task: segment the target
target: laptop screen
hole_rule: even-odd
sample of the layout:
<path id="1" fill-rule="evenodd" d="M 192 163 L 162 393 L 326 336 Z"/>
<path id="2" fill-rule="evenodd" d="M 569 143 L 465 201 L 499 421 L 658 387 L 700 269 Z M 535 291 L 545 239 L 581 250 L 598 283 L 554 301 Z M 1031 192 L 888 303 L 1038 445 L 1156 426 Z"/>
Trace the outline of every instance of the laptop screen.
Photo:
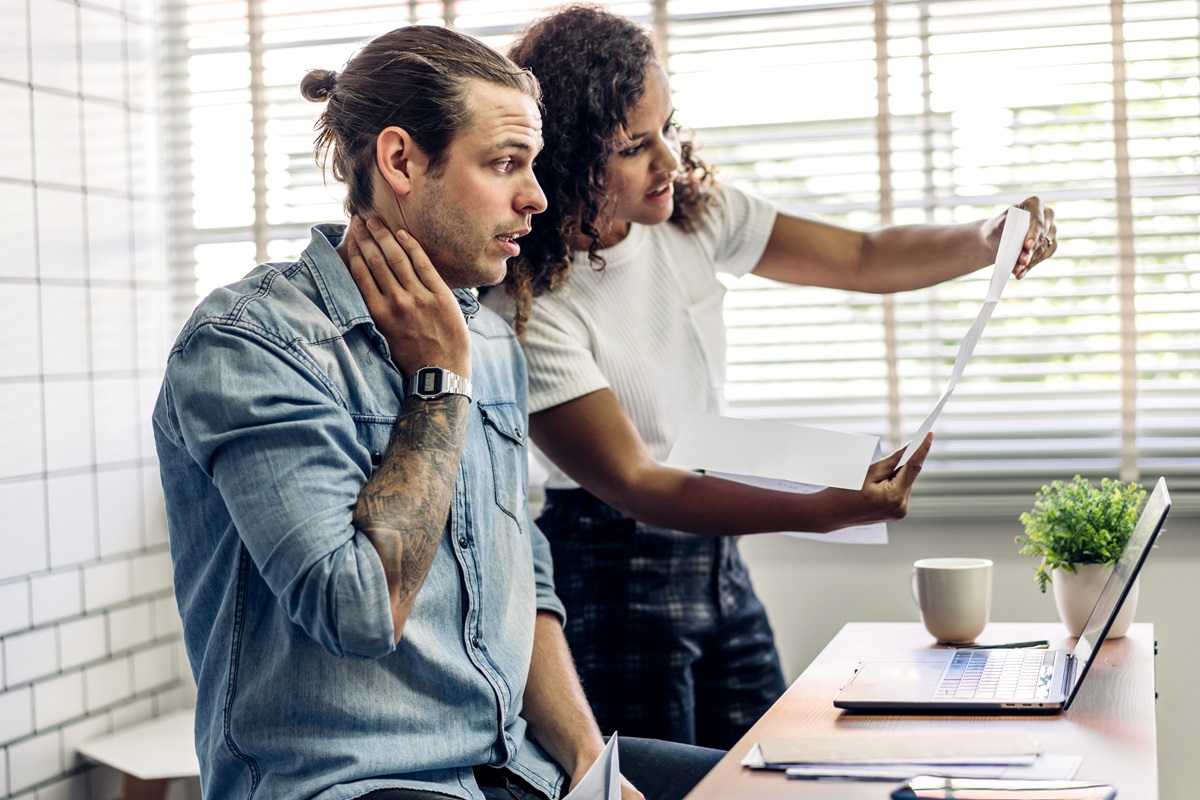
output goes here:
<path id="1" fill-rule="evenodd" d="M 1145 503 L 1134 530 L 1108 580 L 1101 592 L 1081 635 L 1072 652 L 1077 660 L 1068 705 L 1072 699 L 1114 619 L 1153 543 L 1170 508 L 1171 503 L 1164 479 L 1160 478 Z"/>

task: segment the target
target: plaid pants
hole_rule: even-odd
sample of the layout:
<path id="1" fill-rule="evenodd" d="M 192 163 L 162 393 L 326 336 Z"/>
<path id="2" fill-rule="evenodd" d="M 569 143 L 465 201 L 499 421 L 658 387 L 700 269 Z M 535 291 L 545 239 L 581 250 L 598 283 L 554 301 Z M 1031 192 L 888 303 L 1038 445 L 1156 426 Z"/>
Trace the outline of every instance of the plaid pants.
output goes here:
<path id="1" fill-rule="evenodd" d="M 549 539 L 554 559 L 556 589 L 567 610 L 566 634 L 586 693 L 603 732 L 680 742 L 721 749 L 729 749 L 786 689 L 766 612 L 755 594 L 734 537 L 701 536 L 637 523 L 583 490 L 547 490 L 547 504 L 537 522 Z"/>

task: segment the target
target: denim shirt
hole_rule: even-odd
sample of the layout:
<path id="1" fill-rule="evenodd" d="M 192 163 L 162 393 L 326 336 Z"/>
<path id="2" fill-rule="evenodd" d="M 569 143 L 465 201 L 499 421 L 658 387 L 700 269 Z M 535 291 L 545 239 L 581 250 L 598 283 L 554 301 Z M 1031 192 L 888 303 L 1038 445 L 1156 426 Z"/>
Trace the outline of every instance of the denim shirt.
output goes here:
<path id="1" fill-rule="evenodd" d="M 356 498 L 384 454 L 404 395 L 401 375 L 335 247 L 345 226 L 315 226 L 310 244 L 296 263 L 260 265 L 240 282 L 217 290 L 199 305 L 172 348 L 153 419 L 167 509 L 176 594 L 183 620 L 186 649 L 198 687 L 196 737 L 205 800 L 229 798 L 352 798 L 387 786 L 424 789 L 481 800 L 473 765 L 505 766 L 553 799 L 563 786 L 564 772 L 530 737 L 520 715 L 538 610 L 564 613 L 554 592 L 548 543 L 530 518 L 527 505 L 526 374 L 522 352 L 510 328 L 466 291 L 456 293 L 470 326 L 474 396 L 449 519 L 433 563 L 396 645 L 384 571 L 373 545 L 351 525 Z"/>

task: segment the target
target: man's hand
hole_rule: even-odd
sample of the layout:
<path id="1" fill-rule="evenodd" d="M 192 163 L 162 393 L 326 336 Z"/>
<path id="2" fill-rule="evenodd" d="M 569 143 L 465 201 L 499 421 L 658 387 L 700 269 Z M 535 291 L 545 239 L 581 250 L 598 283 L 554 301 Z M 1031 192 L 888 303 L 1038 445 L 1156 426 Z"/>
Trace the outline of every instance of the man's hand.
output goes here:
<path id="1" fill-rule="evenodd" d="M 470 378 L 470 343 L 468 329 L 457 300 L 417 242 L 406 231 L 400 230 L 394 235 L 375 217 L 365 220 L 354 218 L 346 238 L 349 269 L 373 319 L 388 343 L 392 360 L 406 377 L 425 365 L 435 365 Z"/>
<path id="2" fill-rule="evenodd" d="M 1057 229 L 1054 221 L 1055 215 L 1053 209 L 1042 204 L 1040 198 L 1033 196 L 1016 205 L 1030 212 L 1030 222 L 1021 253 L 1013 270 L 1014 276 L 1019 279 L 1024 277 L 1034 265 L 1052 256 L 1057 250 Z M 998 249 L 1004 226 L 1007 212 L 1006 208 L 984 223 L 983 234 L 988 245 L 994 254 Z"/>

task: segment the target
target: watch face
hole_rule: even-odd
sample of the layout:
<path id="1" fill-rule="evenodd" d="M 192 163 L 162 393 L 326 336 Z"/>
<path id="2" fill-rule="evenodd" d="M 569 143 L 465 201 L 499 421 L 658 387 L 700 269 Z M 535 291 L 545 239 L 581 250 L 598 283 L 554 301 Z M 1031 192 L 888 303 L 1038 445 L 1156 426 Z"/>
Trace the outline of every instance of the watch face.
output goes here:
<path id="1" fill-rule="evenodd" d="M 418 372 L 417 393 L 423 395 L 436 395 L 441 393 L 443 389 L 443 373 L 438 369 L 423 369 Z"/>

